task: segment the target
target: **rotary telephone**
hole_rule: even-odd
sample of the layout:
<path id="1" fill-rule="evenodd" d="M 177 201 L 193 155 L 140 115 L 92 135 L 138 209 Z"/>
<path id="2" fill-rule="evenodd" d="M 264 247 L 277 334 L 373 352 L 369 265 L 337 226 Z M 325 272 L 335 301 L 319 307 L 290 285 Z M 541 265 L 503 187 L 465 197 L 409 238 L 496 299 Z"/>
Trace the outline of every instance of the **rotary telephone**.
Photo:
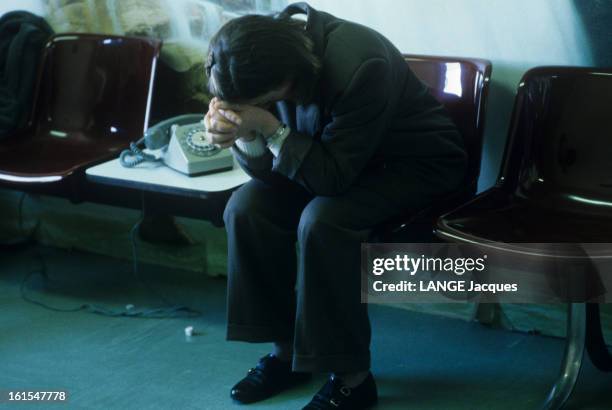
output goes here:
<path id="1" fill-rule="evenodd" d="M 206 141 L 202 114 L 187 114 L 165 120 L 148 129 L 140 140 L 130 144 L 130 148 L 123 151 L 120 156 L 119 160 L 122 166 L 132 168 L 143 162 L 160 162 L 173 169 L 189 176 L 193 176 L 233 169 L 233 157 L 230 150 L 220 148 Z M 141 148 L 143 143 L 146 148 L 146 152 Z"/>

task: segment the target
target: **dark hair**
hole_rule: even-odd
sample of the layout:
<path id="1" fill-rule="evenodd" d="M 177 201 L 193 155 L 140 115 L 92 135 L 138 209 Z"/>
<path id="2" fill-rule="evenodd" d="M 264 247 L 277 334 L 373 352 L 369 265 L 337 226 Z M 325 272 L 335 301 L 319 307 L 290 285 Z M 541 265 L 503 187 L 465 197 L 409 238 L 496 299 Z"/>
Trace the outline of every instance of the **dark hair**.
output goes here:
<path id="1" fill-rule="evenodd" d="M 314 44 L 307 31 L 303 29 L 304 22 L 285 16 L 246 15 L 227 22 L 211 39 L 206 67 L 209 91 L 222 100 L 235 101 L 252 99 L 282 85 L 286 80 L 292 80 L 295 87 L 294 91 L 298 99 L 302 101 L 310 98 L 320 67 L 320 59 L 314 52 Z"/>

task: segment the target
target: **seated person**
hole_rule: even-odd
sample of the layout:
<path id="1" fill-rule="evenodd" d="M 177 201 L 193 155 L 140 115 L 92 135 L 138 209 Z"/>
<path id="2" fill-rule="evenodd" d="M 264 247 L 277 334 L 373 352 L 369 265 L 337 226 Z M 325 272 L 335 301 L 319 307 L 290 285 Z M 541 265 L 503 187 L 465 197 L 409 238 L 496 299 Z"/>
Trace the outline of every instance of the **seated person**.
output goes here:
<path id="1" fill-rule="evenodd" d="M 445 111 L 410 70 L 399 51 L 384 37 L 375 31 L 298 3 L 290 6 L 276 16 L 247 15 L 227 22 L 212 39 L 206 69 L 213 98 L 205 119 L 209 141 L 223 147 L 231 147 L 240 164 L 254 178 L 233 193 L 223 214 L 228 236 L 228 340 L 274 343 L 274 349 L 231 389 L 231 397 L 242 404 L 259 401 L 305 382 L 313 371 L 331 373 L 330 378 L 304 409 L 363 409 L 377 402 L 377 390 L 370 368 L 370 345 L 371 331 L 366 304 L 361 304 L 360 243 L 365 242 L 374 226 L 401 213 L 419 210 L 461 188 L 466 175 L 467 157 L 461 136 Z M 306 13 L 306 22 L 291 16 Z"/>

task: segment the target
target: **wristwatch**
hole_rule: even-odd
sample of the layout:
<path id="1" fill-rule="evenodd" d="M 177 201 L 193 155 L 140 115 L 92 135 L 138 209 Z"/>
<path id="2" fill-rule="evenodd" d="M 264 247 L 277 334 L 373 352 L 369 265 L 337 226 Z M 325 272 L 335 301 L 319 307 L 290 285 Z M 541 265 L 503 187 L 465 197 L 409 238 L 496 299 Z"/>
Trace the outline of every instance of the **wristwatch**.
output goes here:
<path id="1" fill-rule="evenodd" d="M 286 124 L 282 123 L 281 123 L 279 127 L 276 129 L 274 133 L 268 136 L 264 136 L 264 140 L 265 140 L 267 146 L 277 143 L 284 140 L 289 134 L 291 130 L 290 129 Z"/>

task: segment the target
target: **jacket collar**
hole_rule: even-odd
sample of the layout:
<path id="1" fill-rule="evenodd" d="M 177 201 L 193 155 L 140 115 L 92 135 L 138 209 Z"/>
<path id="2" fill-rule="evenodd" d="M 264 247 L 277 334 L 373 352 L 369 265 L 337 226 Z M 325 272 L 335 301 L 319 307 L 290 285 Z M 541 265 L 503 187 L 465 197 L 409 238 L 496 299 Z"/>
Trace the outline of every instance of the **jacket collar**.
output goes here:
<path id="1" fill-rule="evenodd" d="M 322 58 L 323 58 L 324 50 L 324 23 L 322 17 L 323 17 L 322 13 L 318 11 L 305 2 L 292 3 L 284 9 L 280 14 L 286 16 L 292 16 L 296 14 L 304 14 L 307 16 L 306 25 L 306 29 L 313 41 L 315 54 Z"/>

